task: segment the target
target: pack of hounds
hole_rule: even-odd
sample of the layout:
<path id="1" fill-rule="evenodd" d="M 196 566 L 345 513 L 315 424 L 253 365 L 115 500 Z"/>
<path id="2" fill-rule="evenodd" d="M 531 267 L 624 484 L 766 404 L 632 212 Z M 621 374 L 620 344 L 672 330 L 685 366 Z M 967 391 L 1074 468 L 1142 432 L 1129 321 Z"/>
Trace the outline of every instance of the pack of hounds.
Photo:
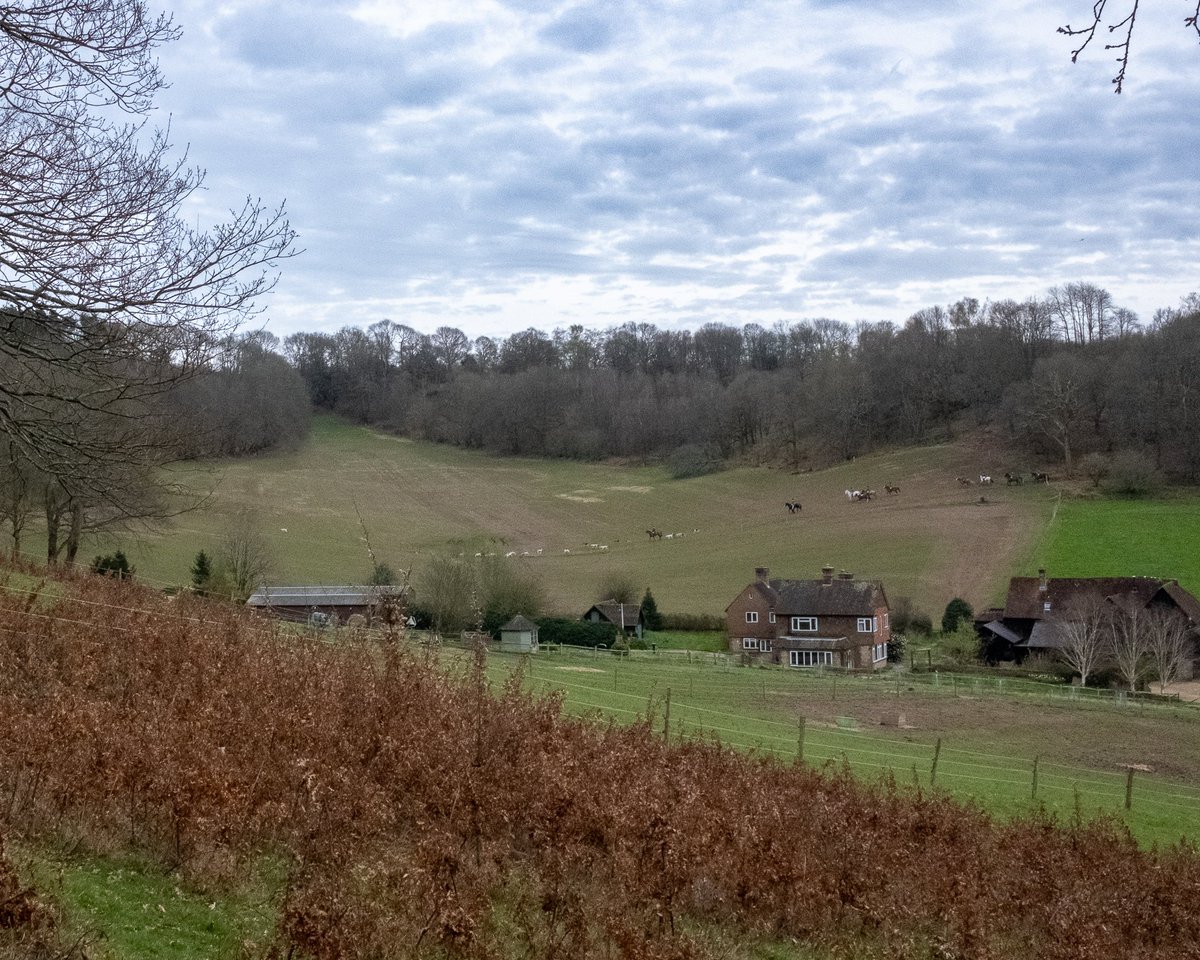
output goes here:
<path id="1" fill-rule="evenodd" d="M 1021 485 L 1024 481 L 1023 474 L 1007 472 L 1002 475 L 1008 485 Z M 1032 482 L 1049 484 L 1050 478 L 1048 473 L 1036 471 L 1031 471 Z M 981 485 L 993 485 L 993 479 L 992 475 L 980 474 L 977 481 Z M 968 486 L 976 482 L 968 477 L 958 476 L 956 479 L 960 486 Z"/>

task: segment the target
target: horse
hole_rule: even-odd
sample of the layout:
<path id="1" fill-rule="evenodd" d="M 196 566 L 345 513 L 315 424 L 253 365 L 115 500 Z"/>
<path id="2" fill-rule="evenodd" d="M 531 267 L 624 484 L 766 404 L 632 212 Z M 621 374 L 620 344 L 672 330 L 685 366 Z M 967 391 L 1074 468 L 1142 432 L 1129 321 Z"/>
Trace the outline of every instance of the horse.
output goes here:
<path id="1" fill-rule="evenodd" d="M 1033 471 L 1032 476 L 1034 482 L 1042 482 L 1048 484 L 1050 480 L 1048 473 Z"/>
<path id="2" fill-rule="evenodd" d="M 660 539 L 663 537 L 663 533 L 656 528 L 651 528 L 646 531 L 650 540 L 656 539 Z"/>
<path id="3" fill-rule="evenodd" d="M 1013 474 L 1009 472 L 1004 473 L 1008 485 L 1019 485 L 1023 482 L 1023 478 L 1018 474 Z"/>
<path id="4" fill-rule="evenodd" d="M 800 511 L 803 507 L 799 501 L 788 501 L 784 503 L 790 514 Z"/>
<path id="5" fill-rule="evenodd" d="M 888 484 L 885 484 L 885 492 L 890 495 L 897 494 L 901 492 L 901 487 Z"/>
<path id="6" fill-rule="evenodd" d="M 968 478 L 960 476 L 959 475 L 956 479 L 959 485 L 964 486 L 970 485 L 974 482 Z"/>

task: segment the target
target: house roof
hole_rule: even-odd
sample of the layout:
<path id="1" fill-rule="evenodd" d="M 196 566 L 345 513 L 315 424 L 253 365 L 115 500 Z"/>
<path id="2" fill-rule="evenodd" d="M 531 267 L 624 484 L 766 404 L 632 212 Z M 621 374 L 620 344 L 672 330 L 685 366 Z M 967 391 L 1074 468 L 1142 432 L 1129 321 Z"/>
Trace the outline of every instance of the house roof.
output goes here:
<path id="1" fill-rule="evenodd" d="M 586 620 L 593 610 L 598 611 L 603 618 L 615 625 L 633 626 L 642 621 L 642 612 L 640 606 L 636 604 L 623 604 L 612 601 L 603 601 L 593 605 L 582 615 Z"/>
<path id="2" fill-rule="evenodd" d="M 1064 623 L 1056 621 L 1045 620 L 1034 624 L 1027 645 L 1031 649 L 1060 649 L 1067 646 L 1067 636 L 1064 630 Z"/>
<path id="3" fill-rule="evenodd" d="M 983 625 L 983 629 L 987 630 L 1010 643 L 1015 644 L 1020 643 L 1022 638 L 999 620 L 993 620 Z"/>
<path id="4" fill-rule="evenodd" d="M 888 605 L 882 584 L 876 581 L 836 578 L 827 583 L 822 580 L 803 580 L 773 579 L 766 583 L 756 582 L 755 586 L 763 591 L 779 616 L 805 615 L 814 616 L 871 616 L 879 607 Z"/>
<path id="5" fill-rule="evenodd" d="M 267 587 L 253 593 L 246 602 L 250 607 L 315 607 L 370 606 L 389 596 L 401 596 L 404 588 L 397 586 L 342 585 L 300 585 L 296 586 L 277 586 Z"/>
<path id="6" fill-rule="evenodd" d="M 1108 601 L 1126 611 L 1145 608 L 1161 590 L 1193 620 L 1200 616 L 1200 601 L 1171 581 L 1148 577 L 1064 578 L 1046 578 L 1046 590 L 1041 589 L 1042 580 L 1038 577 L 1015 577 L 1011 580 L 1004 610 L 1004 619 L 1041 620 L 1051 616 L 1057 619 L 1081 619 L 1092 609 Z M 1047 601 L 1051 609 L 1044 609 Z"/>
<path id="7" fill-rule="evenodd" d="M 532 632 L 536 632 L 538 629 L 537 625 L 523 615 L 518 614 L 500 628 L 503 631 Z"/>

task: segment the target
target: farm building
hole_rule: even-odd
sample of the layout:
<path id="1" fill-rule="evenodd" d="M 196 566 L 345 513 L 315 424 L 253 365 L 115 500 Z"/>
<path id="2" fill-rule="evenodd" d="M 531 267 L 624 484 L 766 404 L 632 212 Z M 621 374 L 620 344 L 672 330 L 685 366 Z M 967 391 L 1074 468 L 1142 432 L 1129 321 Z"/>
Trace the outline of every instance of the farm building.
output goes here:
<path id="1" fill-rule="evenodd" d="M 539 646 L 537 625 L 527 618 L 518 614 L 500 628 L 500 647 L 501 651 L 523 653 L 536 652 Z"/>
<path id="2" fill-rule="evenodd" d="M 595 604 L 586 611 L 581 619 L 594 623 L 609 623 L 623 632 L 625 636 L 635 636 L 640 639 L 643 633 L 645 621 L 640 605 L 619 603 L 614 600 L 607 600 Z"/>
<path id="3" fill-rule="evenodd" d="M 288 621 L 321 624 L 334 621 L 344 623 L 354 614 L 362 615 L 370 623 L 385 619 L 390 610 L 399 610 L 399 602 L 403 597 L 403 588 L 398 586 L 347 585 L 343 586 L 309 585 L 305 586 L 278 586 L 266 587 L 252 594 L 247 601 L 247 606 Z"/>
<path id="4" fill-rule="evenodd" d="M 820 580 L 771 579 L 767 568 L 757 568 L 755 580 L 742 590 L 726 609 L 727 638 L 730 651 L 754 660 L 796 667 L 828 666 L 873 670 L 885 665 L 890 640 L 889 605 L 881 582 L 858 580 L 846 571 L 835 577 L 832 567 L 823 567 Z"/>
<path id="5" fill-rule="evenodd" d="M 976 617 L 976 626 L 983 644 L 985 657 L 991 661 L 1021 660 L 1030 655 L 1054 655 L 1066 642 L 1063 625 L 1082 620 L 1093 611 L 1104 610 L 1114 614 L 1162 611 L 1177 618 L 1192 635 L 1194 652 L 1200 655 L 1200 601 L 1175 580 L 1149 577 L 1047 578 L 1045 569 L 1040 569 L 1037 577 L 1015 577 L 1011 579 L 1004 607 L 985 610 Z"/>

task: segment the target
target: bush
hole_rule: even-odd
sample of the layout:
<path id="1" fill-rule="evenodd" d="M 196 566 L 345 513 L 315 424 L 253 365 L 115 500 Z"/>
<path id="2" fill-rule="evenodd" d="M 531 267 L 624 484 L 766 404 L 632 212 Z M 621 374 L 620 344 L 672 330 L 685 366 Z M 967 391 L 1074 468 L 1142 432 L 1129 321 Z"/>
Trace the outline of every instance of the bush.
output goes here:
<path id="1" fill-rule="evenodd" d="M 641 602 L 641 611 L 644 619 L 645 629 L 655 631 L 663 629 L 663 617 L 658 611 L 656 602 L 648 586 Z"/>
<path id="2" fill-rule="evenodd" d="M 893 632 L 888 645 L 888 652 L 887 661 L 891 663 L 903 663 L 906 644 L 907 642 L 904 634 Z"/>
<path id="3" fill-rule="evenodd" d="M 661 630 L 668 631 L 702 632 L 725 631 L 725 619 L 719 615 L 707 614 L 695 614 L 665 613 L 661 616 Z"/>
<path id="4" fill-rule="evenodd" d="M 941 623 L 941 629 L 943 633 L 952 633 L 957 630 L 961 622 L 973 622 L 973 611 L 969 604 L 959 597 L 955 597 L 946 606 Z"/>
<path id="5" fill-rule="evenodd" d="M 119 579 L 128 579 L 134 575 L 135 570 L 129 563 L 122 550 L 118 550 L 113 554 L 95 557 L 91 567 L 92 573 L 105 575 Z"/>
<path id="6" fill-rule="evenodd" d="M 1162 478 L 1150 459 L 1131 451 L 1126 451 L 1117 455 L 1112 462 L 1109 489 L 1119 496 L 1134 498 L 1151 495 L 1159 490 L 1162 484 Z"/>
<path id="7" fill-rule="evenodd" d="M 666 463 L 669 474 L 674 479 L 683 479 L 701 476 L 717 472 L 721 465 L 720 461 L 707 455 L 703 448 L 694 444 L 684 444 L 671 453 L 668 457 Z"/>
<path id="8" fill-rule="evenodd" d="M 599 624 L 586 621 L 563 618 L 541 618 L 536 621 L 539 628 L 539 639 L 540 643 L 561 644 L 586 647 L 609 646 L 614 644 L 617 630 L 610 624 Z"/>
<path id="9" fill-rule="evenodd" d="M 971 621 L 966 621 L 960 623 L 954 631 L 943 633 L 941 640 L 941 649 L 943 654 L 953 663 L 957 665 L 967 665 L 980 659 L 981 649 L 980 640 Z"/>
<path id="10" fill-rule="evenodd" d="M 908 628 L 909 633 L 921 635 L 927 637 L 931 636 L 933 632 L 933 625 L 930 616 L 921 612 L 915 612 L 909 617 Z"/>

